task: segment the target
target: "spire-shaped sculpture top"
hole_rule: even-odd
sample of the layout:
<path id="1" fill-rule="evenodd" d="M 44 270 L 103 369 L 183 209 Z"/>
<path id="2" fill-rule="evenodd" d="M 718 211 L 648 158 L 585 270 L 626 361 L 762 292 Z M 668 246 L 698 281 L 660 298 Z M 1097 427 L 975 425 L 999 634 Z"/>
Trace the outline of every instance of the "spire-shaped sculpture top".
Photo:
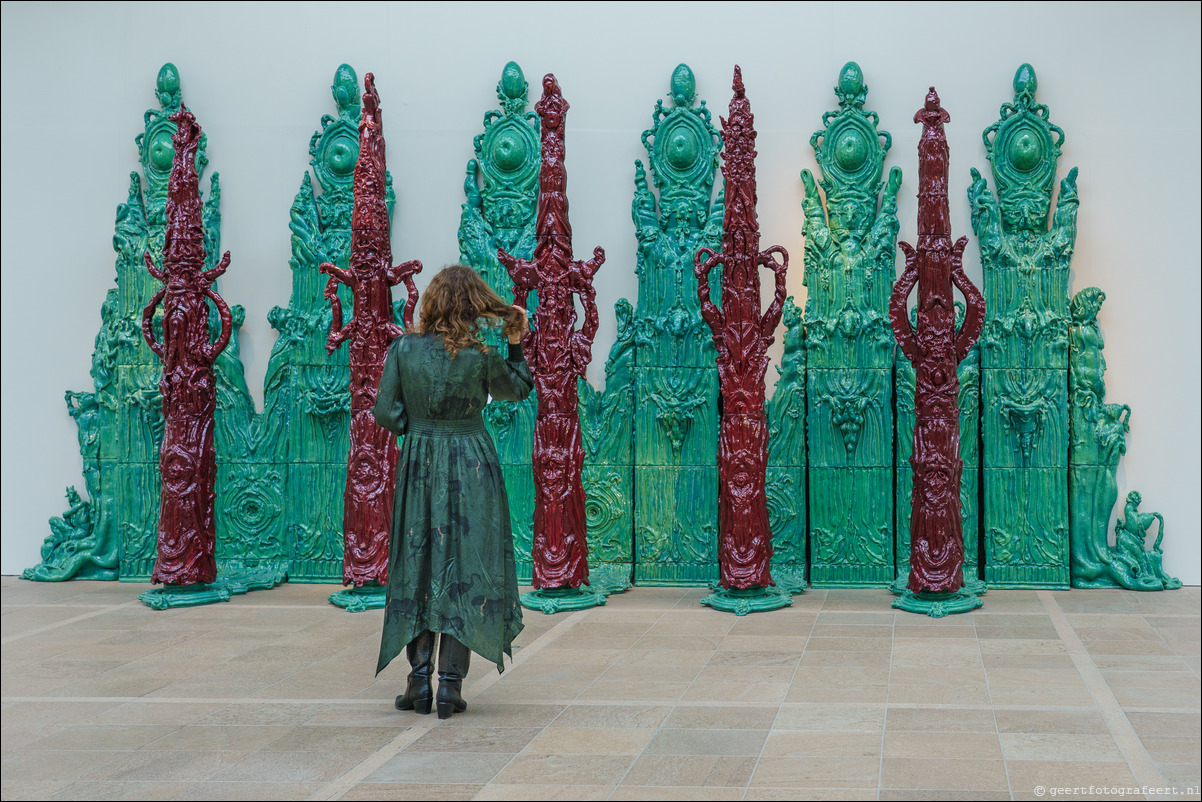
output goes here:
<path id="1" fill-rule="evenodd" d="M 386 195 L 387 186 L 385 148 L 380 107 L 372 73 L 367 73 L 364 80 L 363 107 L 359 125 L 360 137 L 360 151 L 354 174 L 355 200 L 351 229 L 363 231 L 386 231 L 390 229 Z M 379 253 L 380 264 L 390 263 L 391 256 L 389 240 L 385 238 L 378 243 L 384 250 Z M 406 313 L 411 316 L 412 310 L 407 308 Z"/>
<path id="2" fill-rule="evenodd" d="M 164 246 L 165 265 L 175 265 L 181 260 L 187 260 L 187 265 L 200 269 L 204 263 L 204 229 L 202 217 L 203 207 L 199 192 L 199 177 L 196 158 L 201 146 L 201 130 L 193 114 L 182 104 L 180 110 L 168 119 L 177 124 L 177 131 L 172 141 L 175 147 L 169 182 L 165 213 L 166 224 Z"/>
<path id="3" fill-rule="evenodd" d="M 924 125 L 918 148 L 919 162 L 918 236 L 932 238 L 927 247 L 937 247 L 937 243 L 946 243 L 942 247 L 950 247 L 950 210 L 948 196 L 948 168 L 949 150 L 943 128 L 944 124 L 950 122 L 950 115 L 941 107 L 938 95 L 934 87 L 930 88 L 923 107 L 914 115 L 914 122 Z"/>

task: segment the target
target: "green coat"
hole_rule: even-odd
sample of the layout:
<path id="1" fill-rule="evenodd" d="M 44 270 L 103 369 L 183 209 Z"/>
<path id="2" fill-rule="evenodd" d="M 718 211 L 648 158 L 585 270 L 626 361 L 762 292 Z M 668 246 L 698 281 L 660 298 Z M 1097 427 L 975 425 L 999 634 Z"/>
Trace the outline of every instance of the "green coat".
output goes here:
<path id="1" fill-rule="evenodd" d="M 397 466 L 386 606 L 377 674 L 421 631 L 446 632 L 503 670 L 503 654 L 511 655 L 511 642 L 522 629 L 508 501 L 494 443 L 483 424 L 482 411 L 489 397 L 513 401 L 525 400 L 533 388 L 533 379 L 519 345 L 510 345 L 507 359 L 491 347 L 485 353 L 468 347 L 451 360 L 439 336 L 408 334 L 397 338 L 390 346 L 373 412 L 378 424 L 403 437 Z"/>

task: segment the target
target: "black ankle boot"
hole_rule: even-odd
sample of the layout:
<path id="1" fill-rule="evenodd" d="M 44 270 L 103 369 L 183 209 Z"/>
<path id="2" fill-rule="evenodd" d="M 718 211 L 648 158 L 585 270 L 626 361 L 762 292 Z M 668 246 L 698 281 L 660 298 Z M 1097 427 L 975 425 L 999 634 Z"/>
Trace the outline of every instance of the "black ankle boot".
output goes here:
<path id="1" fill-rule="evenodd" d="M 471 651 L 451 634 L 442 633 L 438 659 L 439 681 L 437 693 L 437 712 L 439 720 L 449 718 L 453 713 L 466 711 L 467 705 L 462 696 L 462 683 L 468 671 Z"/>
<path id="2" fill-rule="evenodd" d="M 420 714 L 430 714 L 433 698 L 432 682 L 435 639 L 434 632 L 424 631 L 407 644 L 406 653 L 412 669 L 408 677 L 406 692 L 395 699 L 395 707 L 400 710 L 414 710 Z"/>

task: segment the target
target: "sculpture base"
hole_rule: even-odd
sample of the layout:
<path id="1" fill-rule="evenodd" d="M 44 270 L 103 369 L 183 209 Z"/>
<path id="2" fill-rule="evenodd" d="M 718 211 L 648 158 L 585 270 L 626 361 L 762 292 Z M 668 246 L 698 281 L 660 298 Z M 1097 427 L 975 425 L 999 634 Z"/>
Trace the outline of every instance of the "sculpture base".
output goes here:
<path id="1" fill-rule="evenodd" d="M 951 614 L 965 612 L 981 607 L 984 603 L 978 595 L 965 589 L 952 593 L 917 593 L 907 590 L 891 604 L 893 608 L 926 615 L 933 618 L 941 618 Z"/>
<path id="2" fill-rule="evenodd" d="M 371 583 L 358 587 L 345 588 L 330 595 L 327 600 L 332 604 L 342 608 L 349 612 L 361 612 L 371 609 L 383 609 L 386 604 L 387 588 L 375 583 Z"/>
<path id="3" fill-rule="evenodd" d="M 700 600 L 700 604 L 725 612 L 732 612 L 739 616 L 754 612 L 768 611 L 790 606 L 793 602 L 790 593 L 779 587 L 766 588 L 759 586 L 753 586 L 745 589 L 729 588 L 716 588 L 714 592 Z"/>
<path id="4" fill-rule="evenodd" d="M 962 589 L 975 595 L 979 596 L 987 594 L 988 587 L 986 582 L 974 576 L 971 576 L 966 573 L 963 578 L 964 584 Z M 908 592 L 908 571 L 899 577 L 889 586 L 889 590 L 895 595 L 900 596 Z"/>
<path id="5" fill-rule="evenodd" d="M 628 563 L 615 563 L 613 564 L 603 564 L 589 567 L 589 588 L 606 596 L 627 591 L 632 585 L 632 565 Z"/>
<path id="6" fill-rule="evenodd" d="M 519 601 L 524 608 L 542 612 L 546 614 L 587 609 L 606 604 L 607 598 L 604 592 L 586 587 L 573 588 L 567 587 L 536 590 L 522 594 Z"/>
<path id="7" fill-rule="evenodd" d="M 790 595 L 796 595 L 804 593 L 807 587 L 806 576 L 806 568 L 804 563 L 794 563 L 790 564 L 774 564 L 770 566 L 772 578 L 778 588 Z"/>
<path id="8" fill-rule="evenodd" d="M 242 595 L 252 590 L 269 589 L 284 581 L 288 571 L 284 563 L 270 562 L 248 567 L 241 563 L 226 563 L 220 567 L 217 579 L 211 584 L 200 583 L 189 585 L 167 585 L 147 591 L 139 595 L 138 599 L 152 609 L 163 610 L 170 608 L 196 606 L 229 601 L 232 595 Z"/>

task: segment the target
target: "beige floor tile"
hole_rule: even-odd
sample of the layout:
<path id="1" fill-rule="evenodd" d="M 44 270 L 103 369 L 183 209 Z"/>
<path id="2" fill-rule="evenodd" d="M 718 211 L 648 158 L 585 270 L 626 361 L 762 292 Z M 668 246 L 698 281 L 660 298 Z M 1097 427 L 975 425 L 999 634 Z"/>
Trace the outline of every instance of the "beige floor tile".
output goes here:
<path id="1" fill-rule="evenodd" d="M 1084 687 L 1084 681 L 1079 671 L 1073 666 L 1072 668 L 1001 668 L 987 669 L 986 674 L 991 685 L 1021 686 L 1026 685 L 1043 688 L 1054 686 L 1059 687 Z"/>
<path id="2" fill-rule="evenodd" d="M 5 800 L 46 800 L 61 789 L 70 785 L 72 781 L 11 781 L 6 778 L 0 782 L 0 795 Z"/>
<path id="3" fill-rule="evenodd" d="M 549 726 L 553 728 L 570 727 L 603 728 L 656 728 L 661 725 L 674 708 L 666 705 L 599 705 L 572 705 L 566 708 Z"/>
<path id="4" fill-rule="evenodd" d="M 642 683 L 650 676 L 663 675 L 663 670 L 659 668 L 652 669 L 648 663 L 640 661 L 620 663 L 607 668 L 595 679 L 600 683 L 627 683 L 633 685 Z M 701 661 L 696 664 L 672 666 L 670 670 L 670 676 L 672 680 L 686 683 L 691 682 L 698 676 L 705 665 L 705 661 Z"/>
<path id="5" fill-rule="evenodd" d="M 234 765 L 248 753 L 241 751 L 179 751 L 142 750 L 131 753 L 112 753 L 119 755 L 118 759 L 90 769 L 82 778 L 89 780 L 127 782 L 200 782 L 211 778 Z M 83 753 L 73 752 L 72 756 Z"/>
<path id="6" fill-rule="evenodd" d="M 655 731 L 649 728 L 627 728 L 621 729 L 599 728 L 548 728 L 530 742 L 523 751 L 523 755 L 636 755 L 641 753 L 655 735 Z"/>
<path id="7" fill-rule="evenodd" d="M 1095 709 L 1087 710 L 1048 710 L 1044 709 L 1024 710 L 995 710 L 998 733 L 1002 734 L 1011 733 L 1051 733 L 1096 735 L 1110 733 L 1100 712 Z"/>
<path id="8" fill-rule="evenodd" d="M 855 757 L 861 758 L 880 757 L 882 748 L 882 735 L 878 732 L 847 732 L 775 731 L 768 736 L 762 752 L 764 758 Z"/>
<path id="9" fill-rule="evenodd" d="M 998 705 L 1047 706 L 1067 706 L 1094 707 L 1094 699 L 1083 684 L 1076 686 L 1055 686 L 1051 687 L 1024 685 L 1003 685 L 990 683 L 989 692 L 992 703 Z"/>
<path id="10" fill-rule="evenodd" d="M 885 704 L 889 697 L 889 688 L 885 685 L 869 685 L 865 686 L 845 685 L 826 687 L 815 685 L 793 685 L 785 696 L 785 701 L 791 703 L 804 703 L 808 702 L 825 703 L 865 703 L 869 702 Z"/>
<path id="11" fill-rule="evenodd" d="M 896 685 L 946 684 L 965 685 L 983 685 L 986 681 L 986 672 L 979 664 L 969 668 L 958 668 L 954 670 L 941 670 L 932 666 L 912 667 L 898 665 L 892 668 L 889 675 L 889 684 Z"/>
<path id="12" fill-rule="evenodd" d="M 1012 792 L 1016 798 L 1031 798 L 1036 786 L 1064 788 L 1068 787 L 1109 786 L 1132 787 L 1139 785 L 1125 762 L 1035 761 L 1007 760 L 1006 766 Z"/>
<path id="13" fill-rule="evenodd" d="M 1000 738 L 1006 761 L 1121 761 L 1125 758 L 1110 734 L 1014 733 L 1001 733 Z"/>
<path id="14" fill-rule="evenodd" d="M 1202 702 L 1202 690 L 1197 684 L 1192 688 L 1124 686 L 1111 685 L 1111 689 L 1118 702 L 1125 707 L 1151 707 L 1189 709 L 1197 710 Z"/>
<path id="15" fill-rule="evenodd" d="M 1071 670 L 1076 671 L 1076 667 L 1071 656 L 1064 654 L 991 653 L 983 654 L 983 662 L 986 670 L 990 672 L 1001 669 Z"/>
<path id="16" fill-rule="evenodd" d="M 631 647 L 636 650 L 653 649 L 694 651 L 716 649 L 725 638 L 725 634 L 653 634 L 649 633 L 635 642 Z"/>
<path id="17" fill-rule="evenodd" d="M 684 702 L 714 702 L 736 704 L 770 705 L 782 703 L 789 688 L 789 684 L 785 682 L 697 681 L 689 686 L 680 699 Z"/>
<path id="18" fill-rule="evenodd" d="M 463 753 L 432 752 L 405 750 L 389 759 L 365 778 L 365 783 L 431 784 L 435 783 L 485 785 L 515 758 L 510 754 Z"/>
<path id="19" fill-rule="evenodd" d="M 1202 762 L 1202 749 L 1199 737 L 1178 737 L 1144 736 L 1140 740 L 1152 760 L 1157 763 L 1174 763 L 1198 765 Z"/>
<path id="20" fill-rule="evenodd" d="M 613 786 L 619 782 L 635 760 L 635 755 L 532 755 L 515 756 L 495 777 L 495 783 L 514 785 L 542 785 L 559 786 L 572 785 Z"/>
<path id="21" fill-rule="evenodd" d="M 896 758 L 884 757 L 881 762 L 881 787 L 920 789 L 1004 790 L 1008 788 L 1005 765 L 1002 760 L 959 758 L 942 759 L 938 758 Z"/>
<path id="22" fill-rule="evenodd" d="M 174 797 L 178 800 L 294 800 L 306 798 L 323 787 L 322 782 L 294 782 L 290 781 L 272 782 L 250 781 L 206 781 L 194 785 Z"/>
<path id="23" fill-rule="evenodd" d="M 61 799 L 66 800 L 159 800 L 177 798 L 178 794 L 186 792 L 193 784 L 189 782 L 118 782 L 76 781 L 45 798 L 53 800 Z"/>
<path id="24" fill-rule="evenodd" d="M 263 751 L 325 751 L 354 753 L 359 752 L 374 752 L 392 741 L 402 731 L 400 727 L 395 730 L 375 727 L 298 725 L 288 728 L 278 737 L 270 741 L 263 747 Z"/>
<path id="25" fill-rule="evenodd" d="M 1188 788 L 1192 788 L 1196 792 L 1202 785 L 1202 772 L 1200 772 L 1199 766 L 1196 762 L 1187 764 L 1181 763 L 1158 763 L 1157 768 L 1168 787 L 1175 787 L 1181 792 L 1186 792 Z"/>
<path id="26" fill-rule="evenodd" d="M 816 625 L 829 626 L 865 626 L 892 627 L 896 625 L 901 625 L 902 620 L 908 617 L 886 608 L 878 610 L 865 612 L 845 612 L 823 609 L 817 616 Z M 848 600 L 855 596 L 847 596 Z M 853 590 L 853 594 L 859 593 Z"/>
<path id="27" fill-rule="evenodd" d="M 636 760 L 622 781 L 623 786 L 672 786 L 745 787 L 755 768 L 756 760 L 751 757 L 695 755 L 644 755 Z"/>
<path id="28" fill-rule="evenodd" d="M 1008 639 L 980 640 L 978 645 L 983 655 L 993 653 L 1020 654 L 1066 654 L 1067 650 L 1063 642 L 1057 638 L 1044 640 L 1034 639 Z"/>
<path id="29" fill-rule="evenodd" d="M 1202 728 L 1202 716 L 1197 712 L 1138 712 L 1132 711 L 1127 713 L 1127 717 L 1135 731 L 1141 738 L 1146 736 L 1191 737 L 1196 736 Z"/>
<path id="30" fill-rule="evenodd" d="M 643 682 L 639 683 L 623 682 L 608 682 L 598 681 L 579 694 L 579 700 L 623 701 L 627 700 L 663 704 L 673 703 L 680 699 L 689 687 L 688 682 Z"/>
<path id="31" fill-rule="evenodd" d="M 1011 800 L 1009 790 L 991 790 L 975 789 L 971 790 L 953 789 L 889 789 L 883 788 L 879 791 L 878 800 L 895 800 L 899 802 L 922 801 L 943 802 L 947 800 Z"/>
<path id="32" fill-rule="evenodd" d="M 541 728 L 551 724 L 567 707 L 562 704 L 539 704 L 487 702 L 476 697 L 472 697 L 467 711 L 443 722 L 438 726 L 495 727 Z"/>
<path id="33" fill-rule="evenodd" d="M 337 799 L 342 800 L 366 801 L 371 800 L 410 800 L 417 802 L 428 800 L 467 800 L 483 798 L 491 798 L 478 796 L 486 787 L 478 784 L 430 784 L 412 783 L 408 784 L 390 783 L 364 782 L 354 786 Z"/>
<path id="34" fill-rule="evenodd" d="M 888 700 L 890 703 L 932 705 L 971 705 L 988 704 L 990 700 L 990 689 L 983 683 L 969 685 L 925 683 L 927 684 L 890 684 Z"/>
<path id="35" fill-rule="evenodd" d="M 829 667 L 850 666 L 888 668 L 891 663 L 891 653 L 877 651 L 867 652 L 812 652 L 808 651 L 802 654 L 800 661 L 800 666 Z"/>
<path id="36" fill-rule="evenodd" d="M 899 626 L 894 629 L 894 639 L 920 639 L 943 640 L 960 639 L 976 641 L 976 629 L 970 625 L 960 626 Z"/>
<path id="37" fill-rule="evenodd" d="M 873 800 L 877 798 L 877 791 L 876 787 L 859 789 L 851 788 L 806 788 L 802 790 L 795 788 L 749 787 L 742 798 L 746 800 L 780 800 L 788 802 L 792 802 L 800 798 L 807 800 L 850 800 L 858 802 L 865 800 Z"/>
<path id="38" fill-rule="evenodd" d="M 872 787 L 877 784 L 881 762 L 879 757 L 812 757 L 801 759 L 794 757 L 771 757 L 763 756 L 759 761 L 751 778 L 751 787 L 769 786 L 773 787 L 816 788 L 857 788 Z"/>
<path id="39" fill-rule="evenodd" d="M 136 753 L 126 751 L 92 750 L 57 751 L 45 750 L 18 750 L 0 756 L 0 775 L 7 782 L 72 782 L 110 767 Z"/>
<path id="40" fill-rule="evenodd" d="M 572 683 L 591 682 L 601 676 L 610 667 L 606 664 L 598 664 L 580 663 L 569 660 L 562 663 L 547 664 L 549 661 L 534 665 L 527 663 L 508 670 L 504 676 L 507 683 Z"/>
<path id="41" fill-rule="evenodd" d="M 19 748 L 34 750 L 94 750 L 100 747 L 113 751 L 137 750 L 170 735 L 179 729 L 174 725 L 108 725 L 80 724 L 76 725 L 56 725 L 55 731 L 38 740 L 27 743 Z M 5 734 L 4 738 L 8 739 L 9 735 Z"/>
<path id="42" fill-rule="evenodd" d="M 981 733 L 959 732 L 950 738 L 946 732 L 906 732 L 887 729 L 884 739 L 883 758 L 939 759 L 956 759 L 1001 760 L 1003 756 L 997 733 Z"/>
<path id="43" fill-rule="evenodd" d="M 481 693 L 470 698 L 483 702 L 519 703 L 524 702 L 533 703 L 558 702 L 566 704 L 576 699 L 584 690 L 601 685 L 625 685 L 625 683 L 553 682 L 539 683 L 508 683 L 503 681 L 492 685 Z"/>
<path id="44" fill-rule="evenodd" d="M 735 707 L 707 706 L 675 706 L 663 724 L 664 728 L 687 729 L 744 729 L 767 730 L 772 728 L 778 712 L 778 707 L 754 706 L 739 706 Z"/>
<path id="45" fill-rule="evenodd" d="M 727 729 L 704 730 L 695 728 L 664 728 L 659 730 L 647 744 L 643 755 L 720 755 L 757 757 L 763 749 L 769 730 Z"/>
<path id="46" fill-rule="evenodd" d="M 614 800 L 740 800 L 744 798 L 744 789 L 740 788 L 691 787 L 685 786 L 623 786 L 616 787 L 608 798 Z M 577 798 L 574 793 L 571 798 Z"/>
<path id="47" fill-rule="evenodd" d="M 727 682 L 731 681 L 751 683 L 790 683 L 795 673 L 795 665 L 733 665 L 728 663 L 716 664 L 711 663 L 704 667 L 693 680 L 700 683 L 714 681 Z"/>
<path id="48" fill-rule="evenodd" d="M 18 702 L 3 710 L 3 725 L 26 725 L 73 724 L 89 722 L 100 722 L 100 717 L 113 710 L 124 705 L 119 701 L 99 701 L 77 702 L 52 700 L 54 701 Z M 153 721 L 144 723 L 162 723 Z"/>
<path id="49" fill-rule="evenodd" d="M 516 754 L 526 747 L 543 729 L 540 728 L 494 727 L 468 727 L 464 726 L 448 727 L 437 726 L 420 736 L 410 745 L 406 747 L 407 751 L 428 751 L 448 753 L 473 752 L 478 753 L 503 753 Z"/>
<path id="50" fill-rule="evenodd" d="M 885 723 L 885 729 L 890 732 L 988 733 L 995 733 L 996 727 L 993 711 L 987 710 L 964 709 L 952 710 L 937 708 L 905 708 L 895 707 L 888 710 Z"/>
<path id="51" fill-rule="evenodd" d="M 187 725 L 174 731 L 150 744 L 145 748 L 153 750 L 222 751 L 238 751 L 247 752 L 259 749 L 286 734 L 290 728 L 282 726 L 229 726 Z"/>
<path id="52" fill-rule="evenodd" d="M 1121 670 L 1102 670 L 1101 674 L 1111 688 L 1126 687 L 1145 687 L 1165 689 L 1196 690 L 1199 686 L 1199 680 L 1193 673 L 1180 666 L 1181 670 L 1174 671 L 1156 670 L 1149 671 L 1125 669 Z"/>
<path id="53" fill-rule="evenodd" d="M 866 638 L 854 637 L 811 637 L 805 645 L 806 652 L 819 651 L 838 651 L 842 652 L 851 651 L 890 652 L 893 647 L 893 637 L 870 637 Z"/>
<path id="54" fill-rule="evenodd" d="M 859 731 L 880 732 L 884 729 L 885 713 L 885 706 L 846 707 L 815 705 L 786 705 L 781 708 L 773 730 L 834 731 Z"/>
<path id="55" fill-rule="evenodd" d="M 738 653 L 771 651 L 780 652 L 801 653 L 806 647 L 808 639 L 807 634 L 791 635 L 744 635 L 733 632 L 723 638 L 718 646 L 718 650 Z"/>
<path id="56" fill-rule="evenodd" d="M 891 670 L 888 665 L 880 666 L 818 666 L 802 665 L 797 668 L 792 680 L 793 686 L 835 687 L 839 686 L 859 688 L 875 685 L 887 686 L 890 682 Z"/>
<path id="57" fill-rule="evenodd" d="M 1176 656 L 1176 652 L 1166 643 L 1159 641 L 1151 642 L 1123 640 L 1096 640 L 1084 642 L 1085 649 L 1091 655 L 1167 655 Z"/>
<path id="58" fill-rule="evenodd" d="M 750 668 L 755 667 L 775 667 L 784 666 L 796 668 L 800 662 L 801 654 L 796 651 L 752 651 L 740 652 L 720 650 L 710 654 L 708 659 L 704 665 L 707 667 L 730 666 Z"/>
<path id="59" fill-rule="evenodd" d="M 478 794 L 471 798 L 477 800 L 547 800 L 551 802 L 562 802 L 566 799 L 577 800 L 605 800 L 614 798 L 615 788 L 611 785 L 568 785 L 562 786 L 544 785 L 491 783 L 483 788 Z"/>
<path id="60" fill-rule="evenodd" d="M 891 622 L 883 626 L 875 625 L 825 624 L 820 618 L 818 623 L 813 627 L 810 633 L 810 638 L 846 638 L 869 639 L 891 639 L 894 635 L 894 628 Z"/>

